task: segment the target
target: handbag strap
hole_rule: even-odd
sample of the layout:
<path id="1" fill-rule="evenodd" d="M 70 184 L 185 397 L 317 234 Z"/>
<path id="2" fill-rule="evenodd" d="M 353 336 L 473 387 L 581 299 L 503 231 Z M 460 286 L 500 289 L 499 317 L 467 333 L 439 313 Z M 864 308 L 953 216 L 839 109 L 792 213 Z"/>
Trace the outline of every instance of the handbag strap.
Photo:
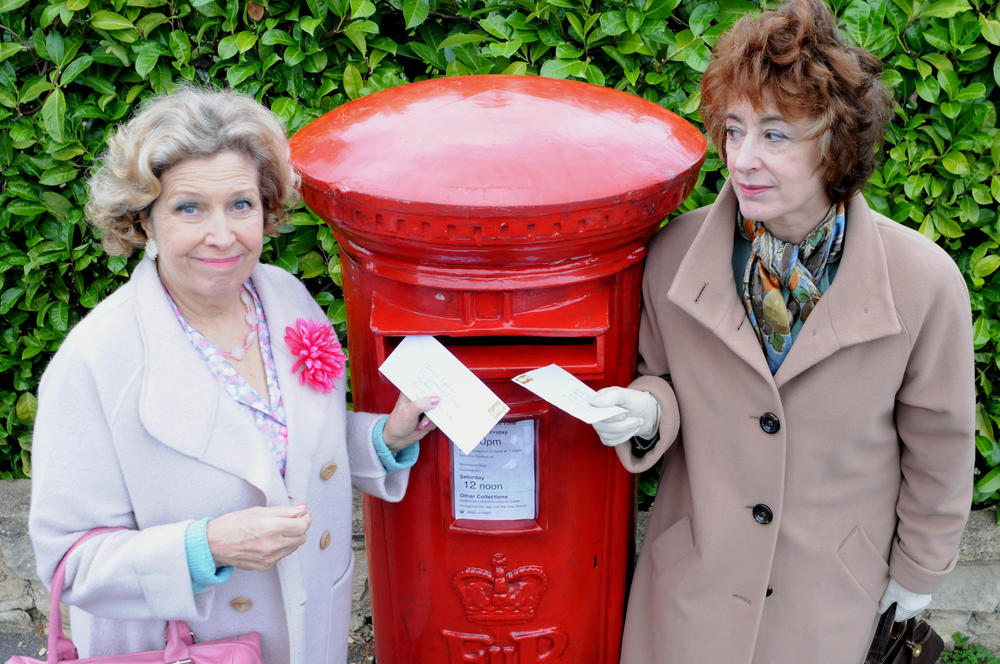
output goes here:
<path id="1" fill-rule="evenodd" d="M 62 617 L 60 609 L 61 598 L 65 583 L 65 569 L 68 557 L 77 547 L 92 537 L 124 529 L 120 527 L 98 527 L 84 534 L 66 551 L 55 570 L 51 585 L 47 652 L 46 657 L 46 664 L 56 664 L 61 661 L 76 659 L 79 653 L 70 637 L 64 636 Z M 182 653 L 175 660 L 183 660 L 186 656 L 186 646 L 193 644 L 193 638 L 185 621 L 168 621 L 165 637 L 167 648 L 167 654 Z"/>
<path id="2" fill-rule="evenodd" d="M 892 634 L 896 607 L 896 603 L 892 603 L 888 609 L 880 617 L 872 644 L 871 648 L 866 659 L 865 664 L 882 664 L 890 648 L 892 641 Z"/>

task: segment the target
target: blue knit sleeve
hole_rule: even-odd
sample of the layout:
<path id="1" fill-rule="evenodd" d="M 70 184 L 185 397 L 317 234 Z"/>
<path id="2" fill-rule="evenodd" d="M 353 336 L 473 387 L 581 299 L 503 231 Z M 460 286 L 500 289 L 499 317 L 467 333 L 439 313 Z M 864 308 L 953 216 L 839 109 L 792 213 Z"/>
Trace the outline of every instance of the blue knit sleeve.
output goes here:
<path id="1" fill-rule="evenodd" d="M 382 435 L 388 416 L 384 416 L 374 425 L 372 436 L 376 453 L 385 469 L 387 474 L 410 468 L 416 463 L 419 455 L 419 441 L 405 448 L 394 455 L 384 441 Z"/>
<path id="2" fill-rule="evenodd" d="M 231 566 L 217 567 L 211 553 L 207 538 L 207 523 L 211 519 L 207 517 L 189 524 L 185 533 L 185 546 L 194 595 L 211 586 L 220 584 L 226 581 L 231 577 L 233 570 Z"/>

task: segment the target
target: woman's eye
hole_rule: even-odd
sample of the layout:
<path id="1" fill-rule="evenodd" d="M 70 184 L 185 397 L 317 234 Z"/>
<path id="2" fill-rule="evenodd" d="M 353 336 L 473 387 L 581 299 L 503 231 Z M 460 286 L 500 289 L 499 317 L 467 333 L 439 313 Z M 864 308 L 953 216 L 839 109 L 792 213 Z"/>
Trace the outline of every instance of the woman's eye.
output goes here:
<path id="1" fill-rule="evenodd" d="M 197 211 L 197 207 L 193 204 L 189 203 L 185 203 L 177 206 L 176 209 L 179 212 L 186 215 L 193 214 Z"/>
<path id="2" fill-rule="evenodd" d="M 248 200 L 239 200 L 233 206 L 236 211 L 246 211 L 252 208 L 252 203 Z"/>
<path id="3" fill-rule="evenodd" d="M 771 142 L 775 142 L 780 141 L 785 139 L 786 137 L 783 133 L 776 131 L 771 130 L 764 133 L 765 139 Z"/>
<path id="4" fill-rule="evenodd" d="M 725 135 L 728 140 L 734 140 L 738 135 L 738 129 L 731 127 L 727 127 L 725 130 Z"/>

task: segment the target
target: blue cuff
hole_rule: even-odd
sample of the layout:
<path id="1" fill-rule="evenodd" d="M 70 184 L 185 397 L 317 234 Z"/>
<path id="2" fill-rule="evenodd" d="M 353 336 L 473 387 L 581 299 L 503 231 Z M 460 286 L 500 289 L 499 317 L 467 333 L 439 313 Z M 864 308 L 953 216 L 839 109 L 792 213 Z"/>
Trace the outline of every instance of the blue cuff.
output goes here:
<path id="1" fill-rule="evenodd" d="M 210 586 L 220 584 L 226 581 L 231 577 L 233 570 L 230 566 L 216 567 L 207 539 L 207 523 L 211 518 L 207 517 L 189 524 L 185 532 L 185 546 L 189 571 L 192 582 L 193 591 L 194 595 Z"/>
<path id="2" fill-rule="evenodd" d="M 419 455 L 419 442 L 415 443 L 405 448 L 394 455 L 387 446 L 382 435 L 388 416 L 382 416 L 374 426 L 372 436 L 375 451 L 387 474 L 407 469 L 415 464 Z"/>

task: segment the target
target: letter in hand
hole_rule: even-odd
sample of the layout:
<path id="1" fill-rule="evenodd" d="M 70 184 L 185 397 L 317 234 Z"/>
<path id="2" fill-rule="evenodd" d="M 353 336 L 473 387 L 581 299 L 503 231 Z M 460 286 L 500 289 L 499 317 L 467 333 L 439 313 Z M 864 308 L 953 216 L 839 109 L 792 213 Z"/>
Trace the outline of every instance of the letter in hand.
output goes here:
<path id="1" fill-rule="evenodd" d="M 263 571 L 270 569 L 280 560 L 293 552 L 305 542 L 307 532 L 311 524 L 311 518 L 306 505 L 284 507 L 254 507 L 224 514 L 208 522 L 206 531 L 209 547 L 217 566 L 231 566 L 246 570 Z"/>
<path id="2" fill-rule="evenodd" d="M 615 446 L 626 442 L 636 435 L 647 440 L 652 438 L 659 427 L 660 415 L 659 402 L 648 392 L 623 387 L 608 387 L 597 391 L 589 404 L 596 407 L 620 406 L 628 412 L 596 422 L 592 425 L 603 443 L 608 446 Z"/>
<path id="3" fill-rule="evenodd" d="M 425 415 L 425 411 L 430 410 L 439 403 L 439 398 L 435 396 L 426 396 L 412 401 L 404 395 L 400 394 L 393 410 L 389 415 L 382 433 L 382 438 L 386 445 L 394 454 L 418 441 L 437 426 Z"/>

